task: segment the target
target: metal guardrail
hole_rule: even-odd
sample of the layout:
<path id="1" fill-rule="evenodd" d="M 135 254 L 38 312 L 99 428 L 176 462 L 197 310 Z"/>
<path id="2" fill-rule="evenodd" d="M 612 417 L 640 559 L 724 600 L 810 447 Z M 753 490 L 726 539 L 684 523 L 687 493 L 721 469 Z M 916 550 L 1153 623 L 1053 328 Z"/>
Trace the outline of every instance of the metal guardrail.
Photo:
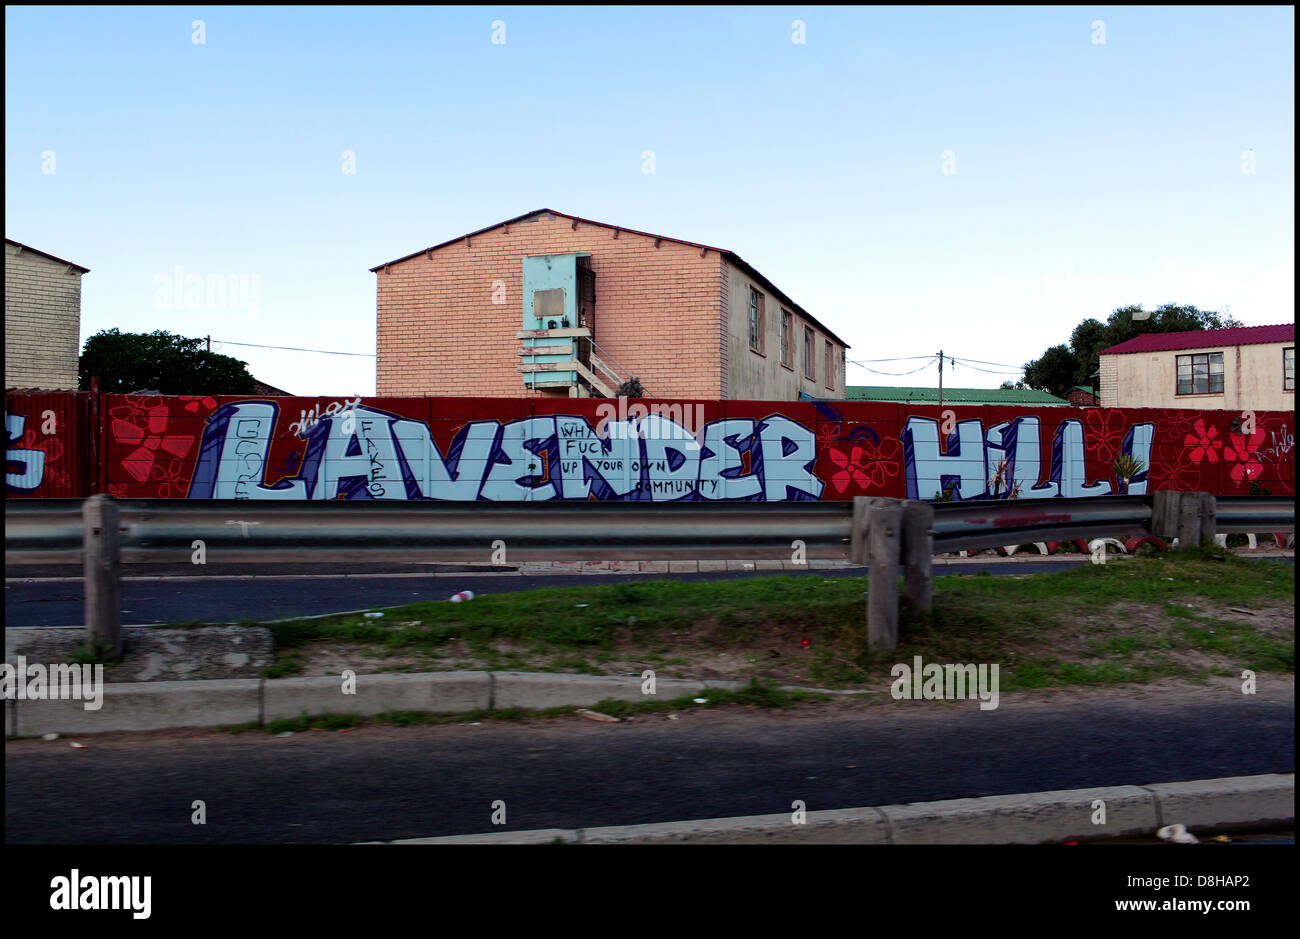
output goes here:
<path id="1" fill-rule="evenodd" d="M 6 500 L 6 564 L 80 560 L 84 571 L 88 633 L 93 642 L 120 652 L 120 575 L 122 562 L 254 559 L 266 561 L 409 560 L 413 554 L 430 559 L 482 560 L 503 564 L 520 557 L 559 560 L 728 559 L 848 558 L 869 567 L 867 641 L 874 648 L 897 646 L 899 607 L 897 576 L 902 566 L 904 595 L 913 611 L 930 610 L 932 553 L 1076 538 L 1154 533 L 1194 543 L 1210 541 L 1215 531 L 1294 531 L 1294 501 L 1267 497 L 1217 500 L 1207 493 L 1160 492 L 1145 496 L 941 503 L 862 497 L 851 502 L 681 503 L 539 502 L 535 503 L 350 501 L 322 502 L 239 500 L 115 500 L 101 495 L 84 500 Z"/>
<path id="2" fill-rule="evenodd" d="M 1276 496 L 1257 496 L 1253 497 L 1216 497 L 1215 516 L 1215 533 L 1227 533 L 1294 532 L 1294 499 Z"/>
<path id="3" fill-rule="evenodd" d="M 1129 537 L 1151 534 L 1152 506 L 1142 495 L 1064 499 L 976 501 L 952 503 L 934 503 L 933 548 L 938 553 L 1026 544 L 1043 541 L 1066 541 L 1088 537 Z"/>
<path id="4" fill-rule="evenodd" d="M 255 559 L 269 562 L 286 561 L 409 560 L 414 556 L 443 561 L 491 561 L 496 542 L 504 542 L 506 560 L 791 559 L 794 540 L 802 541 L 805 558 L 838 559 L 847 556 L 851 502 L 734 503 L 485 502 L 385 501 L 289 502 L 242 500 L 118 500 L 121 560 L 128 563 L 190 561 L 196 541 L 201 541 L 208 560 Z M 79 560 L 83 541 L 82 500 L 15 500 L 6 503 L 6 561 L 15 564 Z"/>
<path id="5" fill-rule="evenodd" d="M 196 541 L 202 541 L 209 558 L 281 561 L 390 560 L 409 560 L 413 554 L 440 561 L 490 560 L 496 541 L 503 541 L 510 560 L 721 560 L 790 559 L 797 539 L 810 559 L 842 559 L 849 555 L 852 502 L 721 503 L 577 502 L 506 503 L 502 502 L 373 501 L 305 502 L 238 500 L 115 500 L 119 510 L 121 557 L 127 563 L 189 561 Z M 1121 538 L 1151 534 L 1152 508 L 1150 496 L 1116 496 L 1070 499 L 1010 500 L 934 503 L 933 546 L 936 553 L 1105 536 Z M 84 530 L 81 499 L 6 500 L 6 561 L 11 564 L 73 562 L 81 559 Z M 1294 501 L 1284 497 L 1218 497 L 1214 529 L 1219 533 L 1294 532 Z"/>

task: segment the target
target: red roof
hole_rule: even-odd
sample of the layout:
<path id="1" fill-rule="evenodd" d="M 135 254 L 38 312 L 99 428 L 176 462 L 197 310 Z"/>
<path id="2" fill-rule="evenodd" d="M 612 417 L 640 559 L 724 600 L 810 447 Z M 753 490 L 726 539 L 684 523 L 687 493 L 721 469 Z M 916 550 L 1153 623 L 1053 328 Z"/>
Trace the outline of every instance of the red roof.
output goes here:
<path id="1" fill-rule="evenodd" d="M 1098 354 L 1123 354 L 1284 342 L 1294 342 L 1295 324 L 1285 324 L 1197 331 L 1187 331 L 1144 334 L 1103 350 Z"/>

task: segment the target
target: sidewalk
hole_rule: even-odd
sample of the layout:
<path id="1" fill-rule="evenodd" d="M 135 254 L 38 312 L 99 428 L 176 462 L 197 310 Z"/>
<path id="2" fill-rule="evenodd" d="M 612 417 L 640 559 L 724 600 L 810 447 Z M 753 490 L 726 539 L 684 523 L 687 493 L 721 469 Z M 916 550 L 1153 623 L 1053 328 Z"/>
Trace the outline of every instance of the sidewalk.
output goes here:
<path id="1" fill-rule="evenodd" d="M 796 821 L 797 812 L 766 815 L 570 830 L 505 831 L 371 843 L 404 844 L 824 844 L 1055 844 L 1151 835 L 1166 825 L 1181 824 L 1193 832 L 1204 833 L 1245 828 L 1271 828 L 1294 823 L 1294 774 L 1268 774 L 1181 782 L 1045 792 L 811 812 Z M 1094 823 L 1098 801 L 1105 803 L 1105 824 Z"/>

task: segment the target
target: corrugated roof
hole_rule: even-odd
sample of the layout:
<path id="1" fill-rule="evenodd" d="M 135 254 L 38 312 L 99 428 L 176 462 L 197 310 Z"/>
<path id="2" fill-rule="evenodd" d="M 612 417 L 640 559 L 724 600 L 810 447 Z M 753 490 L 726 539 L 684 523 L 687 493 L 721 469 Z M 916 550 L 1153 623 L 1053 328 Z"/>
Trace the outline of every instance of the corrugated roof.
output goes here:
<path id="1" fill-rule="evenodd" d="M 1069 406 L 1069 402 L 1045 392 L 1027 389 L 978 389 L 946 388 L 942 391 L 944 403 L 963 404 L 1030 404 L 1042 406 Z M 921 387 L 847 386 L 846 391 L 846 400 L 855 400 L 900 403 L 938 403 L 939 393 L 937 388 Z"/>
<path id="2" fill-rule="evenodd" d="M 77 270 L 83 274 L 88 273 L 89 269 L 75 263 L 48 253 L 16 241 L 10 238 L 6 237 L 6 243 L 14 245 L 23 251 L 27 251 L 66 265 Z"/>
<path id="3" fill-rule="evenodd" d="M 1231 328 L 1225 329 L 1144 334 L 1103 350 L 1099 354 L 1124 354 L 1256 344 L 1294 341 L 1295 328 L 1293 323 L 1289 324 Z"/>
<path id="4" fill-rule="evenodd" d="M 676 243 L 717 252 L 738 266 L 824 333 L 846 349 L 850 346 L 763 275 L 733 251 L 669 236 L 663 236 L 579 217 L 549 209 L 543 208 L 454 238 L 371 268 L 370 272 L 375 273 L 386 267 L 406 261 L 450 245 L 458 243 L 503 226 L 514 224 L 544 213 L 582 223 Z"/>

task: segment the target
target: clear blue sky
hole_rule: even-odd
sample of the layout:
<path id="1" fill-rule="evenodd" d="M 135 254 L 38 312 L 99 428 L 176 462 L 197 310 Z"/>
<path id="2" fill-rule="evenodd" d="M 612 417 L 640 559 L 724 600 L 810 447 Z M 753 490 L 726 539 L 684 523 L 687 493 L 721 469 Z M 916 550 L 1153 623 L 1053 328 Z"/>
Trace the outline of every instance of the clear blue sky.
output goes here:
<path id="1" fill-rule="evenodd" d="M 6 236 L 83 265 L 82 339 L 103 328 L 175 331 L 238 342 L 374 353 L 376 264 L 540 207 L 735 250 L 852 345 L 850 359 L 878 359 L 936 352 L 1016 366 L 1066 338 L 1077 321 L 1129 303 L 1183 302 L 1230 311 L 1249 326 L 1292 320 L 1294 303 L 1294 12 L 1289 8 L 376 8 L 6 8 Z M 264 380 L 298 394 L 373 394 L 375 360 L 225 346 Z M 246 300 L 238 309 L 160 303 L 158 285 L 180 268 L 184 275 L 245 275 Z M 850 384 L 935 384 L 934 366 L 912 376 L 887 378 L 850 365 Z M 960 368 L 944 373 L 949 386 L 994 387 L 1007 377 Z M 493 21 L 505 21 L 505 43 L 493 43 Z M 343 173 L 343 151 L 355 152 L 355 174 Z M 204 21 L 204 44 L 193 43 L 192 21 Z M 794 20 L 805 23 L 805 43 L 792 42 Z M 643 173 L 643 151 L 654 151 L 654 174 Z M 873 364 L 880 371 L 906 371 L 907 362 Z M 1243 172 L 1245 150 L 1254 151 L 1254 173 Z"/>

